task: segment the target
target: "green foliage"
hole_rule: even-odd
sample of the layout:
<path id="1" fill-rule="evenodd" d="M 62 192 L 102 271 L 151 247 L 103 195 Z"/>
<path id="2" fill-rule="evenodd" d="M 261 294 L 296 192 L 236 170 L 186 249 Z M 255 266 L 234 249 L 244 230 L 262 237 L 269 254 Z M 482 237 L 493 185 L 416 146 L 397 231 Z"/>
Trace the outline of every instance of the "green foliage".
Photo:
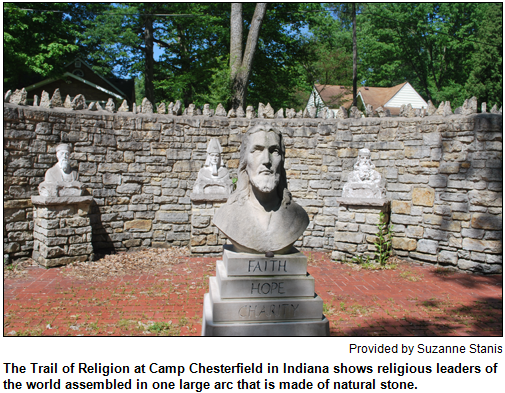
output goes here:
<path id="1" fill-rule="evenodd" d="M 352 260 L 353 262 L 359 264 L 369 264 L 370 262 L 370 258 L 367 254 L 366 258 L 363 257 L 363 255 L 357 255 L 352 258 Z"/>
<path id="2" fill-rule="evenodd" d="M 232 84 L 230 77 L 229 56 L 220 56 L 216 59 L 217 63 L 216 67 L 212 69 L 212 73 L 209 90 L 200 94 L 196 93 L 194 102 L 198 106 L 202 106 L 207 103 L 210 104 L 211 108 L 215 108 L 221 102 L 225 108 L 229 107 L 229 103 L 232 96 L 231 92 Z"/>
<path id="3" fill-rule="evenodd" d="M 34 74 L 43 77 L 53 76 L 61 73 L 65 62 L 72 58 L 79 48 L 75 43 L 76 28 L 75 22 L 70 19 L 68 15 L 62 12 L 44 12 L 28 11 L 20 9 L 35 9 L 63 11 L 68 11 L 70 7 L 65 3 L 3 3 L 4 13 L 4 90 L 25 86 L 29 77 Z"/>
<path id="4" fill-rule="evenodd" d="M 246 105 L 258 106 L 259 102 L 270 103 L 274 108 L 287 107 L 296 107 L 301 104 L 305 107 L 306 101 L 297 100 L 297 93 L 301 90 L 310 93 L 312 85 L 304 81 L 304 72 L 299 63 L 308 57 L 310 48 L 304 41 L 302 30 L 312 12 L 305 12 L 323 9 L 320 3 L 269 3 L 260 34 L 257 51 L 255 55 L 246 100 Z M 244 17 L 250 21 L 255 5 L 254 3 L 244 3 Z M 246 28 L 243 36 L 247 35 Z"/>
<path id="5" fill-rule="evenodd" d="M 344 85 L 348 86 L 352 84 L 352 36 L 347 24 L 340 17 L 345 14 L 332 11 L 334 8 L 324 5 L 312 3 L 306 6 L 307 11 L 321 11 L 319 12 L 307 12 L 306 20 L 309 30 L 307 34 L 300 34 L 295 38 L 301 42 L 301 51 L 297 58 L 292 72 L 296 85 L 291 95 L 289 104 L 297 110 L 305 108 L 314 84 Z"/>
<path id="6" fill-rule="evenodd" d="M 155 37 L 163 46 L 163 52 L 155 65 L 155 93 L 157 98 L 167 101 L 173 101 L 180 99 L 186 107 L 191 103 L 201 103 L 202 97 L 215 95 L 220 96 L 224 87 L 218 85 L 228 66 L 224 61 L 229 51 L 229 19 L 230 5 L 225 3 L 164 3 L 165 12 L 177 14 L 190 14 L 194 17 L 176 17 L 159 20 L 155 33 Z M 211 92 L 211 86 L 220 90 L 216 92 Z M 215 77 L 218 68 L 220 74 Z"/>
<path id="7" fill-rule="evenodd" d="M 154 322 L 152 325 L 148 326 L 148 330 L 153 333 L 160 335 L 167 336 L 176 336 L 180 334 L 180 330 L 181 324 L 173 324 L 172 321 L 166 322 L 160 321 L 162 322 Z"/>
<path id="8" fill-rule="evenodd" d="M 142 75 L 139 76 L 134 78 L 135 97 L 136 101 L 136 105 L 141 105 L 144 97 L 145 97 L 145 86 Z"/>
<path id="9" fill-rule="evenodd" d="M 102 75 L 107 75 L 113 71 L 121 77 L 136 75 L 144 70 L 144 60 L 142 54 L 142 27 L 143 19 L 137 15 L 143 11 L 142 4 L 118 3 L 107 5 L 105 9 L 92 20 L 85 21 L 86 29 L 79 38 L 82 44 L 89 49 L 86 58 L 92 65 L 93 70 Z"/>
<path id="10" fill-rule="evenodd" d="M 186 106 L 193 102 L 198 105 L 223 103 L 227 108 L 231 94 L 229 82 L 230 4 L 226 3 L 4 3 L 4 89 L 20 88 L 31 83 L 30 76 L 49 77 L 62 74 L 65 64 L 77 56 L 82 57 L 101 76 L 138 77 L 137 83 L 145 83 L 150 55 L 145 40 L 146 27 L 152 18 L 154 43 L 158 47 L 152 68 L 155 102 L 181 100 Z M 390 86 L 409 81 L 424 98 L 435 102 L 450 100 L 454 109 L 473 94 L 490 105 L 502 103 L 502 5 L 498 3 L 360 3 L 358 7 L 358 81 L 371 86 Z M 352 32 L 350 3 L 269 3 L 261 31 L 248 88 L 246 105 L 258 106 L 259 102 L 269 103 L 276 109 L 282 107 L 304 108 L 314 84 L 352 85 Z M 255 3 L 243 3 L 244 44 L 254 11 Z M 137 84 L 137 98 L 144 98 L 143 87 Z"/>
<path id="11" fill-rule="evenodd" d="M 382 211 L 379 218 L 379 223 L 377 224 L 378 230 L 377 237 L 377 241 L 374 243 L 376 247 L 375 256 L 375 260 L 382 268 L 386 265 L 392 251 L 392 237 L 393 225 L 388 226 L 386 222 L 386 217 Z"/>
<path id="12" fill-rule="evenodd" d="M 476 31 L 486 22 L 482 20 L 483 11 L 486 6 L 480 3 L 368 3 L 365 11 L 358 18 L 358 37 L 362 60 L 361 73 L 367 84 L 373 86 L 392 86 L 408 80 L 425 99 L 431 99 L 436 104 L 440 101 L 450 100 L 453 107 L 461 105 L 468 94 L 464 89 L 473 66 L 472 56 L 475 49 L 472 40 L 476 40 Z"/>
<path id="13" fill-rule="evenodd" d="M 503 5 L 500 3 L 487 3 L 487 7 L 484 13 L 483 19 L 485 22 L 480 25 L 477 35 L 477 41 L 487 43 L 492 45 L 483 45 L 479 43 L 473 43 L 474 51 L 471 58 L 472 69 L 465 87 L 469 96 L 475 95 L 480 102 L 487 102 L 489 107 L 496 103 L 499 107 L 503 104 L 502 100 L 503 94 L 503 62 L 502 58 L 503 36 Z"/>

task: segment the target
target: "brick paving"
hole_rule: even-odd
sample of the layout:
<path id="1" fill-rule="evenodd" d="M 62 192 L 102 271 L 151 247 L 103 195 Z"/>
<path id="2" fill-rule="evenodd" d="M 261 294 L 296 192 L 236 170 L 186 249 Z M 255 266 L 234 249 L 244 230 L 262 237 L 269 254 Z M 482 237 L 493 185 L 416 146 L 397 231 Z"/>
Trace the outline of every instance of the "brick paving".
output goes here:
<path id="1" fill-rule="evenodd" d="M 185 257 L 182 262 L 172 266 L 170 271 L 162 268 L 157 272 L 114 278 L 98 282 L 73 278 L 65 275 L 62 268 L 45 269 L 30 266 L 22 277 L 4 279 L 4 336 L 33 335 L 73 336 L 77 335 L 120 336 L 169 335 L 198 336 L 201 332 L 203 296 L 208 290 L 208 277 L 215 275 L 215 258 Z M 502 275 L 484 276 L 448 272 L 434 267 L 402 263 L 394 270 L 366 270 L 349 265 L 332 262 L 326 253 L 306 252 L 309 262 L 308 272 L 316 278 L 316 292 L 323 298 L 325 315 L 330 319 L 331 336 L 503 336 Z"/>

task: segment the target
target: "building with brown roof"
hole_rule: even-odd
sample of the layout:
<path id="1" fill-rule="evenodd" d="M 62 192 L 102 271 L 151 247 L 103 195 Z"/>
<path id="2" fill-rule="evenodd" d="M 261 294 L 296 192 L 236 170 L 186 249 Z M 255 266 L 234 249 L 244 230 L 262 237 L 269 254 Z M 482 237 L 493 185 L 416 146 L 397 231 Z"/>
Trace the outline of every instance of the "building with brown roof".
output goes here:
<path id="1" fill-rule="evenodd" d="M 32 83 L 25 87 L 29 97 L 28 101 L 32 102 L 33 96 L 36 95 L 40 98 L 43 90 L 48 92 L 50 97 L 58 87 L 63 100 L 68 94 L 72 100 L 77 94 L 83 94 L 87 103 L 93 102 L 99 102 L 105 104 L 110 97 L 115 101 L 118 106 L 125 98 L 130 106 L 135 102 L 135 94 L 134 79 L 105 78 L 98 74 L 87 64 L 81 58 L 77 58 L 66 66 L 67 71 L 59 77 L 45 79 L 36 83 Z"/>
<path id="2" fill-rule="evenodd" d="M 380 105 L 385 109 L 389 109 L 392 116 L 398 116 L 402 105 L 411 104 L 413 108 L 428 108 L 427 103 L 407 81 L 403 83 L 392 87 L 373 87 L 363 86 L 358 88 L 357 99 L 357 108 L 364 111 L 368 104 L 372 105 L 375 111 Z M 312 92 L 306 107 L 316 106 L 320 109 L 326 107 L 330 109 L 337 109 L 343 106 L 348 110 L 352 104 L 352 88 L 344 86 L 326 85 L 315 84 Z"/>

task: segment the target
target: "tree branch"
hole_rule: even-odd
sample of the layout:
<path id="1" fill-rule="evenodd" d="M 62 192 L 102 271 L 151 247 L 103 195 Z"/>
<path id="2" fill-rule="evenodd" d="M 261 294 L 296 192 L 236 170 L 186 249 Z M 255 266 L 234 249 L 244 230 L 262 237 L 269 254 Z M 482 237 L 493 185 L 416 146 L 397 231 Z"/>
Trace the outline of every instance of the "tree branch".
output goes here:
<path id="1" fill-rule="evenodd" d="M 161 47 L 168 48 L 174 45 L 176 45 L 176 43 L 168 43 L 164 41 L 154 38 L 153 41 Z"/>

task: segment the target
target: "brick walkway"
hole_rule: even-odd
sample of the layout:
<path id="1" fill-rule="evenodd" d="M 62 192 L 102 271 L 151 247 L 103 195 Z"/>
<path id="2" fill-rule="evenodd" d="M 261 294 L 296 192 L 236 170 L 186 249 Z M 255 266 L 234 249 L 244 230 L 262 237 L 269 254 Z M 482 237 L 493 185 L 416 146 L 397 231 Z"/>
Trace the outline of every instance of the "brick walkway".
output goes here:
<path id="1" fill-rule="evenodd" d="M 208 291 L 208 277 L 215 275 L 215 258 L 188 257 L 168 271 L 111 279 L 104 282 L 83 281 L 63 275 L 63 269 L 48 269 L 29 267 L 25 277 L 4 280 L 4 335 L 200 335 L 203 299 L 204 293 Z M 458 273 L 450 273 L 427 266 L 401 264 L 397 269 L 381 271 L 360 270 L 355 267 L 331 262 L 327 254 L 306 252 L 309 262 L 308 272 L 316 279 L 316 292 L 323 298 L 332 336 L 503 336 L 502 303 L 502 276 L 480 276 Z"/>

